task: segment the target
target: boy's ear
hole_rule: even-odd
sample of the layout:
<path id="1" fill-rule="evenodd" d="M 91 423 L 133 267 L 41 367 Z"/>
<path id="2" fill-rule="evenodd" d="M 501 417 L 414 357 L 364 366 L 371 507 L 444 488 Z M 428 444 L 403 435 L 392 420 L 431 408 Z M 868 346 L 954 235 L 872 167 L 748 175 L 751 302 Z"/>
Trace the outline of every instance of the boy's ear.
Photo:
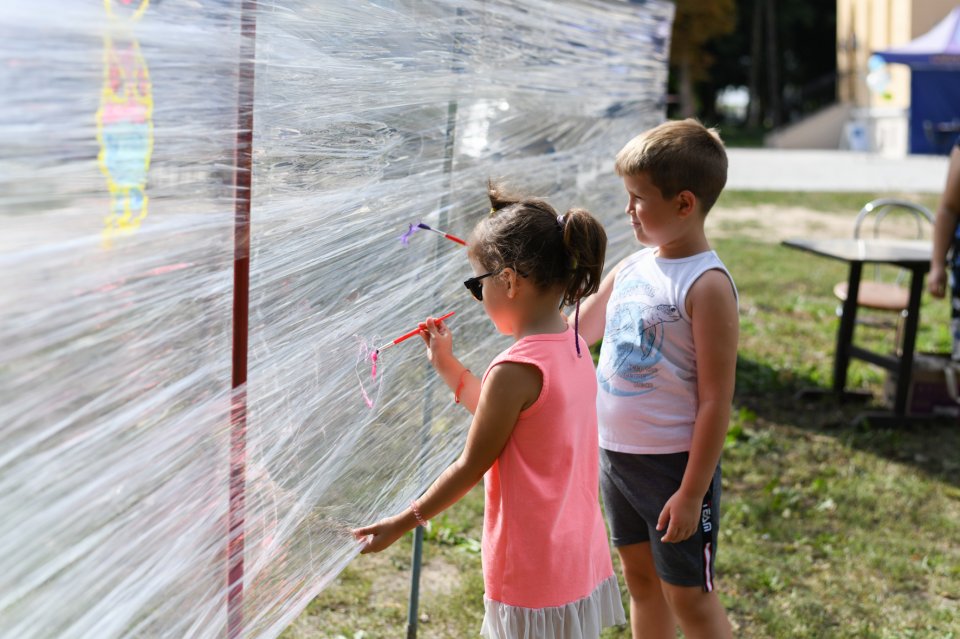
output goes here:
<path id="1" fill-rule="evenodd" d="M 688 216 L 697 210 L 697 199 L 695 194 L 688 190 L 683 190 L 678 193 L 676 197 L 676 202 L 678 209 L 678 213 L 683 217 Z"/>

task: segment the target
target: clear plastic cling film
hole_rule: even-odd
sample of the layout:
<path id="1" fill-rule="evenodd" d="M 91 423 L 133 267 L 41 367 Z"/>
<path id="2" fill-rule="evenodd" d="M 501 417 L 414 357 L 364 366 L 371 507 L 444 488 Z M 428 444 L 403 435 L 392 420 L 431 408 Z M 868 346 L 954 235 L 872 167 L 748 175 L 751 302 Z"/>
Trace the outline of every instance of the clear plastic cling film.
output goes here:
<path id="1" fill-rule="evenodd" d="M 358 552 L 349 529 L 395 512 L 419 494 L 459 452 L 470 418 L 430 368 L 417 337 L 382 352 L 373 375 L 371 352 L 427 318 L 452 311 L 456 354 L 478 372 L 510 341 L 498 334 L 460 282 L 472 275 L 463 246 L 426 230 L 400 238 L 418 222 L 463 239 L 489 208 L 485 196 L 488 177 L 550 201 L 559 211 L 584 206 L 605 222 L 610 239 L 608 265 L 627 253 L 632 240 L 611 158 L 630 137 L 662 120 L 673 4 L 665 1 L 161 0 L 38 0 L 0 5 L 0 638 L 276 637 Z M 246 384 L 233 388 L 238 161 L 244 158 L 237 111 L 252 107 L 252 190 L 249 215 L 249 287 Z"/>

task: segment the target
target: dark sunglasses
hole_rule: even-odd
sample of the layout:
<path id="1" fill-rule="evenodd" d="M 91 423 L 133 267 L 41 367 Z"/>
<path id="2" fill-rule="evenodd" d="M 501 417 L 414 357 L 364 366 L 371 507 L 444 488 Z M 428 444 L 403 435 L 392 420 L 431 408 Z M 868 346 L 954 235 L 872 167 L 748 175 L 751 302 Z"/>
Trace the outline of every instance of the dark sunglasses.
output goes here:
<path id="1" fill-rule="evenodd" d="M 470 292 L 477 301 L 482 301 L 482 280 L 487 277 L 498 274 L 499 270 L 498 272 L 489 272 L 485 274 L 467 279 L 463 283 L 464 285 Z"/>

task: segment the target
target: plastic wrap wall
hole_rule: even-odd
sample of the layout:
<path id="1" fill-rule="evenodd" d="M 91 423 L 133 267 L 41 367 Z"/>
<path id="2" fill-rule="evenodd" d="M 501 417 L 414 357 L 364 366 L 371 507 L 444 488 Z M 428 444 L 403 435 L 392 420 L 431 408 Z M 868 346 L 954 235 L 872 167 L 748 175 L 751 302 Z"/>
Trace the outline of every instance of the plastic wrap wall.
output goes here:
<path id="1" fill-rule="evenodd" d="M 430 370 L 418 338 L 386 351 L 371 376 L 370 349 L 411 329 L 425 317 L 451 311 L 458 355 L 477 372 L 506 344 L 460 284 L 471 272 L 462 247 L 426 230 L 400 241 L 409 224 L 421 222 L 463 237 L 486 211 L 485 182 L 489 176 L 565 208 L 585 205 L 608 223 L 611 261 L 624 254 L 631 239 L 611 158 L 628 137 L 661 121 L 672 4 L 664 2 L 505 0 L 37 0 L 0 3 L 0 637 L 275 637 L 358 551 L 348 529 L 396 511 L 425 488 L 461 447 L 469 417 Z M 249 302 L 235 309 L 248 320 L 247 345 L 233 332 L 238 201 L 244 198 L 243 160 L 252 148 Z M 247 356 L 247 382 L 233 391 L 235 344 Z M 253 107 L 253 147 L 244 145 L 243 116 L 245 107 Z"/>

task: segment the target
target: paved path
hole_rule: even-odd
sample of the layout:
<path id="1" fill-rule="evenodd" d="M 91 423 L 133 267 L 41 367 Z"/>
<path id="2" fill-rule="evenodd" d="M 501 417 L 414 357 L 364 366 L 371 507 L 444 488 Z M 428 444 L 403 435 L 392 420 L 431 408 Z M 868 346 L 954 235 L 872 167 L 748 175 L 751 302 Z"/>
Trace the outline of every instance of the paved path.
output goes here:
<path id="1" fill-rule="evenodd" d="M 902 158 L 893 158 L 867 153 L 845 151 L 756 149 L 730 148 L 728 152 L 729 166 L 727 189 L 740 190 L 811 191 L 832 191 L 876 193 L 889 192 L 916 193 L 940 193 L 944 185 L 947 169 L 947 156 L 909 156 Z"/>

